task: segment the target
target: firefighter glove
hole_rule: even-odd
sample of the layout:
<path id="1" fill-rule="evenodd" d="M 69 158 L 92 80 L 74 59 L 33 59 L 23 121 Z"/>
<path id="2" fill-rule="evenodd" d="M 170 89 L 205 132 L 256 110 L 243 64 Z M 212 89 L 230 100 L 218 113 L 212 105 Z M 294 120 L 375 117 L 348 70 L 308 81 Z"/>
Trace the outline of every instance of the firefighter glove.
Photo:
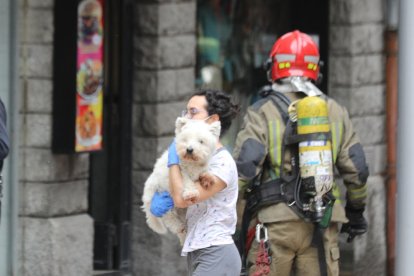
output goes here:
<path id="1" fill-rule="evenodd" d="M 173 200 L 170 195 L 167 191 L 163 191 L 165 192 L 155 192 L 155 193 L 151 201 L 150 210 L 153 215 L 157 217 L 161 217 L 174 207 L 174 203 Z"/>
<path id="2" fill-rule="evenodd" d="M 367 222 L 365 218 L 363 216 L 364 209 L 355 209 L 347 207 L 345 208 L 346 212 L 346 215 L 349 220 L 349 222 L 343 225 L 341 229 L 341 233 L 348 233 L 348 237 L 347 242 L 352 242 L 356 235 L 361 235 L 367 232 Z"/>
<path id="3" fill-rule="evenodd" d="M 176 144 L 175 139 L 170 145 L 168 149 L 168 161 L 167 166 L 169 167 L 173 165 L 179 165 L 180 162 L 179 157 L 176 150 Z"/>

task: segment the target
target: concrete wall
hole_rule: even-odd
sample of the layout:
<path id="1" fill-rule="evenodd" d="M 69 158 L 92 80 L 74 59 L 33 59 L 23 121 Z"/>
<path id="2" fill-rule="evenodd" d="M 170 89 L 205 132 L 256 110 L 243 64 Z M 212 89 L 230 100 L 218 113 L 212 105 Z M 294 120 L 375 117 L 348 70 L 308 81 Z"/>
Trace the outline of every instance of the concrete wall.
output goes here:
<path id="1" fill-rule="evenodd" d="M 20 118 L 20 130 L 19 152 L 21 162 L 19 166 L 20 201 L 19 220 L 20 225 L 19 234 L 20 245 L 19 260 L 20 268 L 19 275 L 37 275 L 41 276 L 54 275 L 91 275 L 92 267 L 93 225 L 91 218 L 87 215 L 88 201 L 87 203 L 88 188 L 89 154 L 72 155 L 53 154 L 51 148 L 52 122 L 52 91 L 53 73 L 52 63 L 54 23 L 53 18 L 53 0 L 20 0 L 18 25 L 19 33 L 20 69 L 19 67 L 21 104 L 19 112 Z"/>
<path id="2" fill-rule="evenodd" d="M 143 185 L 156 160 L 172 141 L 174 132 L 174 123 L 176 118 L 185 107 L 188 97 L 193 91 L 195 79 L 194 71 L 195 63 L 195 15 L 196 1 L 175 1 L 135 1 L 134 60 L 134 80 L 133 125 L 133 202 L 137 202 L 132 211 L 133 222 L 132 239 L 132 262 L 134 275 L 186 275 L 186 261 L 184 257 L 180 257 L 181 248 L 175 236 L 160 236 L 149 229 L 146 224 L 144 214 L 140 208 Z"/>
<path id="3" fill-rule="evenodd" d="M 364 147 L 370 171 L 370 176 L 368 180 L 368 202 L 365 214 L 368 221 L 369 229 L 367 234 L 356 239 L 351 247 L 353 258 L 353 275 L 386 275 L 386 237 L 385 233 L 386 221 L 386 195 L 384 175 L 386 162 L 385 126 L 385 62 L 384 53 L 385 1 L 379 0 L 332 0 L 330 6 L 329 95 L 348 108 L 352 120 L 356 131 Z M 350 247 L 345 242 L 342 236 L 342 248 Z"/>

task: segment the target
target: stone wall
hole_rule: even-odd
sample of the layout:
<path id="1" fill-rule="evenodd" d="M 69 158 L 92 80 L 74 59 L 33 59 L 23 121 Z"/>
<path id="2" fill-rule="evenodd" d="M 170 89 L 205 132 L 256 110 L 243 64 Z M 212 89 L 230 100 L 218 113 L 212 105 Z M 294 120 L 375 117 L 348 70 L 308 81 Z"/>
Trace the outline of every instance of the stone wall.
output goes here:
<path id="1" fill-rule="evenodd" d="M 195 64 L 195 17 L 196 1 L 181 0 L 175 1 L 152 0 L 140 1 L 135 0 L 134 59 L 133 144 L 133 200 L 135 204 L 132 211 L 133 226 L 132 231 L 132 263 L 134 275 L 186 275 L 186 259 L 180 256 L 181 247 L 174 235 L 161 236 L 153 232 L 146 226 L 144 214 L 140 208 L 143 185 L 151 171 L 156 160 L 172 141 L 174 132 L 175 119 L 185 107 L 186 102 L 193 89 L 195 80 L 194 68 Z"/>
<path id="2" fill-rule="evenodd" d="M 20 137 L 19 146 L 20 162 L 18 171 L 20 188 L 19 228 L 19 275 L 37 275 L 41 276 L 54 275 L 91 275 L 92 271 L 93 222 L 87 214 L 88 203 L 87 199 L 88 191 L 89 154 L 70 155 L 53 154 L 51 148 L 52 126 L 52 92 L 53 72 L 52 63 L 54 22 L 53 17 L 53 0 L 20 0 L 18 24 L 19 36 L 19 83 L 21 99 L 21 104 L 19 112 L 20 124 Z"/>
<path id="3" fill-rule="evenodd" d="M 370 171 L 370 176 L 368 180 L 368 203 L 365 213 L 369 226 L 368 233 L 361 237 L 356 238 L 351 248 L 353 257 L 353 275 L 386 275 L 386 236 L 385 232 L 386 220 L 386 193 L 384 176 L 386 161 L 385 126 L 385 68 L 384 47 L 385 9 L 383 0 L 335 0 L 330 2 L 330 37 L 329 70 L 329 95 L 347 107 L 357 133 L 364 147 Z M 342 236 L 342 248 L 349 247 Z"/>

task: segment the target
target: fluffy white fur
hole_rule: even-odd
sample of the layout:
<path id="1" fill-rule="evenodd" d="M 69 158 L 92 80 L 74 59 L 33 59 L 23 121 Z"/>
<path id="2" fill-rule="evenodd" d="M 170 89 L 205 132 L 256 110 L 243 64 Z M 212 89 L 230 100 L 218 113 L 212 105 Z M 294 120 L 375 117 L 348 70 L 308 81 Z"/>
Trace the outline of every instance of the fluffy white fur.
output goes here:
<path id="1" fill-rule="evenodd" d="M 220 133 L 220 122 L 215 122 L 209 125 L 203 121 L 193 120 L 187 119 L 183 117 L 179 117 L 176 121 L 175 137 L 177 153 L 180 159 L 180 166 L 183 179 L 183 199 L 190 199 L 199 195 L 199 193 L 195 181 L 202 181 L 205 186 L 209 185 L 211 180 L 207 172 L 208 166 L 208 162 L 215 150 Z M 183 243 L 186 235 L 185 220 L 185 209 L 175 208 L 167 213 L 161 218 L 155 217 L 150 210 L 150 206 L 152 198 L 155 192 L 169 191 L 169 182 L 167 162 L 168 162 L 168 151 L 165 151 L 155 164 L 153 171 L 144 184 L 144 189 L 142 198 L 143 204 L 142 208 L 146 214 L 147 222 L 148 226 L 154 231 L 161 234 L 166 234 L 168 229 L 179 237 L 181 243 Z"/>

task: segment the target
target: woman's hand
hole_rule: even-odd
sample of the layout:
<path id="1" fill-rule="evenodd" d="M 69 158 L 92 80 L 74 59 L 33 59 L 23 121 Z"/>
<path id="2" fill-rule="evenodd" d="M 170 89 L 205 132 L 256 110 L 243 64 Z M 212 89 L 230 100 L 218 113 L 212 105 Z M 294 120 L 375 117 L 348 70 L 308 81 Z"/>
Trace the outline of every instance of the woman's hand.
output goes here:
<path id="1" fill-rule="evenodd" d="M 167 191 L 163 191 L 165 192 L 155 192 L 151 201 L 150 210 L 153 215 L 157 217 L 161 217 L 169 211 L 174 208 L 174 204 L 173 200 L 170 195 Z"/>
<path id="2" fill-rule="evenodd" d="M 168 162 L 167 164 L 168 168 L 172 166 L 173 165 L 179 165 L 180 161 L 178 154 L 177 154 L 175 138 L 172 143 L 170 145 L 168 149 Z"/>

